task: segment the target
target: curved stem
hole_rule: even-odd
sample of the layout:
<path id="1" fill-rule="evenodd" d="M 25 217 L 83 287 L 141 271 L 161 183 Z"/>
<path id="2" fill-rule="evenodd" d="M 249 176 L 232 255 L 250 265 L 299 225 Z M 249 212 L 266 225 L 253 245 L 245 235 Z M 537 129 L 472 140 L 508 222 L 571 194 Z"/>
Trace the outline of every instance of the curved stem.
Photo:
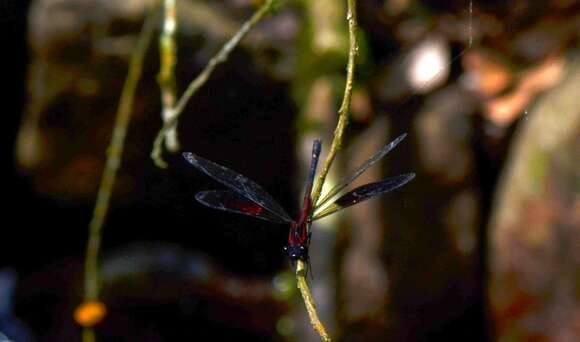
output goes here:
<path id="1" fill-rule="evenodd" d="M 347 17 L 349 32 L 349 51 L 347 69 L 346 82 L 342 102 L 338 112 L 339 116 L 337 125 L 334 132 L 334 137 L 330 149 L 320 173 L 317 178 L 312 195 L 312 202 L 314 206 L 316 205 L 321 193 L 324 182 L 336 155 L 342 144 L 343 134 L 348 122 L 349 113 L 354 79 L 354 72 L 357 54 L 358 54 L 357 28 L 356 13 L 356 0 L 347 0 Z"/>
<path id="2" fill-rule="evenodd" d="M 345 89 L 341 105 L 338 112 L 339 116 L 337 125 L 334 132 L 334 137 L 328 154 L 322 169 L 317 178 L 312 195 L 312 203 L 315 205 L 319 199 L 324 182 L 336 155 L 341 146 L 344 132 L 347 125 L 353 87 L 356 58 L 358 51 L 356 9 L 356 0 L 347 0 L 347 18 L 349 30 L 349 51 Z M 306 306 L 310 319 L 312 325 L 323 341 L 329 341 L 331 340 L 323 325 L 320 321 L 317 314 L 308 284 L 305 278 L 306 272 L 306 266 L 304 262 L 298 261 L 296 270 L 297 284 Z"/>
<path id="3" fill-rule="evenodd" d="M 328 342 L 332 340 L 331 339 L 326 331 L 324 326 L 318 317 L 314 302 L 306 279 L 306 265 L 304 261 L 298 260 L 296 269 L 297 285 L 299 289 L 305 304 L 310 320 L 311 324 L 316 331 L 320 336 L 322 341 Z"/>
<path id="4" fill-rule="evenodd" d="M 167 115 L 168 119 L 164 121 L 164 123 L 154 141 L 151 157 L 156 165 L 161 168 L 166 168 L 167 164 L 162 158 L 162 146 L 167 132 L 177 125 L 178 120 L 190 98 L 205 84 L 216 67 L 226 61 L 232 51 L 239 43 L 260 20 L 271 11 L 274 0 L 266 0 L 251 18 L 243 24 L 239 30 L 221 49 L 208 63 L 202 71 L 189 85 L 174 107 L 170 111 Z"/>
<path id="5" fill-rule="evenodd" d="M 97 196 L 92 218 L 89 224 L 89 235 L 86 253 L 84 280 L 85 287 L 84 296 L 85 302 L 99 300 L 99 283 L 98 260 L 102 237 L 102 230 L 109 208 L 110 200 L 116 177 L 116 173 L 119 168 L 124 147 L 127 130 L 133 108 L 134 98 L 137 84 L 141 76 L 143 61 L 156 25 L 157 11 L 156 5 L 149 14 L 144 24 L 135 49 L 131 57 L 128 74 L 122 92 L 110 144 L 107 151 L 107 158 Z M 94 341 L 94 333 L 88 327 L 83 334 L 83 341 Z"/>

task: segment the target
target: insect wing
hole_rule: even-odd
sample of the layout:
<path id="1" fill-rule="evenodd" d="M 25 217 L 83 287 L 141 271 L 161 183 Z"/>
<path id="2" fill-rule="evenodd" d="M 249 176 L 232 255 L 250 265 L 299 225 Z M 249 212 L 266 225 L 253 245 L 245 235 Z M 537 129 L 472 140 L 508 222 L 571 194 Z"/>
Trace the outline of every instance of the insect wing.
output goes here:
<path id="1" fill-rule="evenodd" d="M 401 135 L 378 151 L 365 162 L 347 176 L 345 177 L 324 196 L 316 205 L 317 209 L 321 207 L 339 193 L 352 182 L 368 169 L 381 159 L 388 153 L 398 145 L 407 135 L 406 133 Z"/>
<path id="2" fill-rule="evenodd" d="M 186 160 L 195 167 L 209 176 L 233 190 L 238 194 L 246 198 L 252 202 L 265 209 L 271 214 L 279 219 L 281 222 L 292 223 L 293 221 L 281 206 L 264 190 L 257 184 L 248 178 L 236 172 L 225 167 L 188 152 L 182 153 Z"/>
<path id="3" fill-rule="evenodd" d="M 195 196 L 196 200 L 202 204 L 211 208 L 250 216 L 269 221 L 280 223 L 286 223 L 286 221 L 272 214 L 262 207 L 233 191 L 221 190 L 199 191 Z"/>
<path id="4" fill-rule="evenodd" d="M 314 215 L 313 220 L 319 219 L 334 213 L 337 211 L 369 199 L 394 190 L 404 185 L 410 181 L 416 176 L 413 172 L 408 174 L 404 174 L 385 180 L 379 182 L 371 183 L 358 187 L 342 196 L 330 205 Z"/>

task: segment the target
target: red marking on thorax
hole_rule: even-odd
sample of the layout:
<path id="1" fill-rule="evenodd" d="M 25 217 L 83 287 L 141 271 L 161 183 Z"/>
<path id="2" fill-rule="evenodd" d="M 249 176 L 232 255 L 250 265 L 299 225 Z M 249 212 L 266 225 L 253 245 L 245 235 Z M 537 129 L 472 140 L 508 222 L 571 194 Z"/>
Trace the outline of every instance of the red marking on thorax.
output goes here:
<path id="1" fill-rule="evenodd" d="M 311 208 L 311 204 L 310 197 L 306 197 L 304 201 L 300 216 L 297 222 L 292 224 L 289 234 L 288 243 L 289 246 L 295 246 L 293 245 L 303 246 L 307 243 L 308 237 L 308 231 L 307 227 L 309 223 L 308 220 L 310 216 Z"/>

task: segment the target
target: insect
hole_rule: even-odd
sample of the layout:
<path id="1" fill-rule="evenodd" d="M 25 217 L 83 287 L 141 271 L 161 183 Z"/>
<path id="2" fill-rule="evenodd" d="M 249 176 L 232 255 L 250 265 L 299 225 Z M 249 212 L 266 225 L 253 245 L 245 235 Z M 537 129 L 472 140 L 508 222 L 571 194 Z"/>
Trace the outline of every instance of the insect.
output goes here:
<path id="1" fill-rule="evenodd" d="M 195 196 L 196 200 L 208 207 L 229 212 L 247 215 L 272 222 L 291 225 L 287 244 L 284 248 L 289 258 L 294 262 L 298 260 L 309 262 L 308 250 L 311 234 L 310 226 L 312 222 L 332 214 L 342 209 L 394 190 L 406 184 L 414 178 L 414 173 L 403 174 L 381 181 L 360 186 L 344 194 L 336 199 L 348 185 L 383 157 L 405 138 L 405 133 L 382 148 L 347 176 L 342 179 L 316 203 L 312 203 L 311 194 L 314 179 L 321 150 L 321 141 L 316 139 L 313 143 L 311 162 L 306 184 L 302 208 L 297 220 L 293 220 L 279 204 L 264 190 L 256 183 L 244 176 L 227 168 L 189 152 L 183 152 L 184 158 L 194 167 L 226 186 L 229 190 L 218 190 L 200 191 Z"/>

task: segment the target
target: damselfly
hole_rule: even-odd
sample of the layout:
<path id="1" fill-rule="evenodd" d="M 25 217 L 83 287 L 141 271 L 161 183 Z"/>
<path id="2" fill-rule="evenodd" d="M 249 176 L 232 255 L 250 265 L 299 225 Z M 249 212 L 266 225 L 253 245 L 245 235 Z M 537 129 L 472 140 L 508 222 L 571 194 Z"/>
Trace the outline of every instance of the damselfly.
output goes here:
<path id="1" fill-rule="evenodd" d="M 313 143 L 311 162 L 305 189 L 305 193 L 301 210 L 297 219 L 293 220 L 281 206 L 264 190 L 256 183 L 244 176 L 225 167 L 188 152 L 183 153 L 184 158 L 196 168 L 229 188 L 231 190 L 212 190 L 198 192 L 195 197 L 199 202 L 211 208 L 247 215 L 272 222 L 291 225 L 288 238 L 288 242 L 284 249 L 292 261 L 300 260 L 308 262 L 310 258 L 308 252 L 311 234 L 310 226 L 312 222 L 334 213 L 342 209 L 394 190 L 404 185 L 414 178 L 414 173 L 402 174 L 398 176 L 377 182 L 360 186 L 340 196 L 345 188 L 370 167 L 383 157 L 405 138 L 405 133 L 382 148 L 351 173 L 340 181 L 314 204 L 311 198 L 312 187 L 321 150 L 321 141 L 316 139 Z"/>

